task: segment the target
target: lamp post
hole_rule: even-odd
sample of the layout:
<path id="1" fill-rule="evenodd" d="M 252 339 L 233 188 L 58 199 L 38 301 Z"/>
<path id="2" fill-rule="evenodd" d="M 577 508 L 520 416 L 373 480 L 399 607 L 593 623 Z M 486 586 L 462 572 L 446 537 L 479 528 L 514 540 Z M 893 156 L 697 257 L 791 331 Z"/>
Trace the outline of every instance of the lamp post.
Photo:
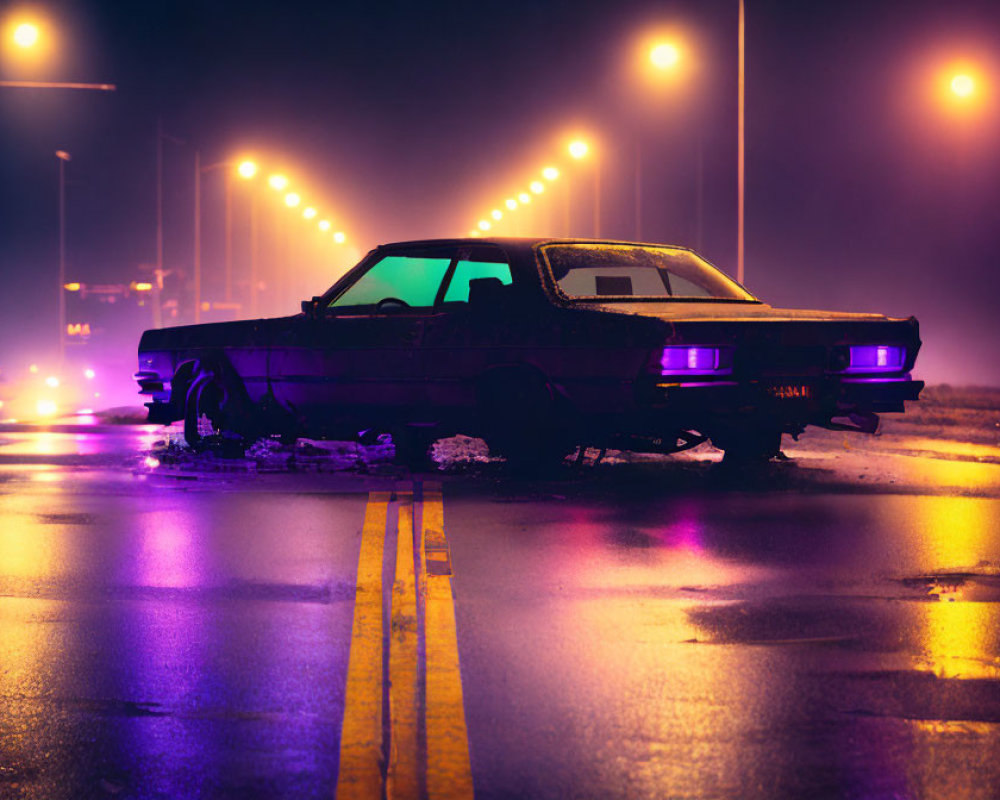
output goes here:
<path id="1" fill-rule="evenodd" d="M 738 173 L 737 184 L 738 197 L 737 204 L 738 208 L 737 239 L 737 283 L 744 284 L 744 237 L 745 231 L 744 224 L 745 202 L 745 5 L 744 0 L 739 0 L 738 41 Z"/>
<path id="2" fill-rule="evenodd" d="M 250 305 L 252 316 L 258 316 L 258 290 L 257 285 L 259 281 L 258 226 L 258 203 L 256 190 L 250 194 L 250 217 L 249 221 L 250 231 L 249 253 L 250 263 Z M 252 160 L 246 159 L 239 163 L 236 170 L 238 176 L 245 181 L 254 180 L 259 170 L 257 163 Z"/>
<path id="3" fill-rule="evenodd" d="M 600 221 L 600 169 L 595 156 L 594 196 L 593 205 L 594 237 L 599 239 Z M 587 157 L 591 152 L 591 148 L 587 141 L 581 138 L 576 138 L 569 142 L 567 150 L 572 159 L 581 160 Z M 569 200 L 567 198 L 567 235 L 569 235 L 568 204 Z M 567 182 L 567 194 L 568 192 L 568 180 Z"/>
<path id="4" fill-rule="evenodd" d="M 58 291 L 59 359 L 61 364 L 65 357 L 66 331 L 66 310 L 65 291 L 66 257 L 65 234 L 65 165 L 71 158 L 68 152 L 58 149 L 55 153 L 58 160 L 58 219 L 59 225 L 58 242 Z"/>
<path id="5" fill-rule="evenodd" d="M 657 79 L 674 76 L 682 66 L 682 50 L 674 40 L 657 40 L 648 45 L 646 70 L 650 70 Z M 642 151 L 641 138 L 637 134 L 635 142 L 634 177 L 634 202 L 636 239 L 641 241 L 642 229 Z"/>
<path id="6" fill-rule="evenodd" d="M 231 161 L 221 161 L 205 166 L 201 166 L 200 150 L 195 152 L 194 197 L 194 319 L 196 324 L 200 322 L 201 310 L 201 285 L 202 281 L 201 258 L 201 176 L 209 172 L 233 166 Z M 232 187 L 230 170 L 225 172 L 225 209 L 224 228 L 225 232 L 224 259 L 225 296 L 227 303 L 231 300 L 232 274 L 232 255 L 231 242 L 232 220 Z"/>
<path id="7" fill-rule="evenodd" d="M 56 38 L 48 26 L 43 26 L 33 20 L 22 20 L 9 27 L 9 39 L 6 43 L 11 49 L 12 54 L 17 60 L 27 63 L 36 63 L 46 60 L 53 50 Z M 0 87 L 5 88 L 32 89 L 62 89 L 108 91 L 116 91 L 115 84 L 55 81 L 19 80 L 0 80 Z"/>

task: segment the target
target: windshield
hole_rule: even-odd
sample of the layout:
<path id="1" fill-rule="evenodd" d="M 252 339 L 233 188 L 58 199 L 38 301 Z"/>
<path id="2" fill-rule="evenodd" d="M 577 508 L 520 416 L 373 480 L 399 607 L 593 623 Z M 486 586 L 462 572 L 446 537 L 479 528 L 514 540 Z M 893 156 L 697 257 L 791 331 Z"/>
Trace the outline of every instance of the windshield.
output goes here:
<path id="1" fill-rule="evenodd" d="M 560 290 L 570 299 L 598 299 L 605 301 L 644 299 L 733 300 L 755 302 L 755 298 L 739 286 L 736 282 L 689 250 L 678 248 L 620 244 L 581 244 L 548 244 L 541 248 Z"/>

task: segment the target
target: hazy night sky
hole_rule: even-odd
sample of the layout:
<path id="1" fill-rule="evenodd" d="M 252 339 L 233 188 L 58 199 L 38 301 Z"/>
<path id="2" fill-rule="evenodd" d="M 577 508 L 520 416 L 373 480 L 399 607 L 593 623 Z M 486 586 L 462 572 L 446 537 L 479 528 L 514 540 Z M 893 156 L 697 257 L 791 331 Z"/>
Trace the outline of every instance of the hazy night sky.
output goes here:
<path id="1" fill-rule="evenodd" d="M 57 148 L 73 153 L 67 172 L 69 279 L 129 281 L 155 256 L 155 130 L 158 115 L 170 135 L 185 142 L 165 149 L 165 265 L 187 268 L 191 258 L 191 162 L 195 147 L 209 163 L 250 151 L 285 168 L 333 210 L 361 252 L 383 241 L 461 234 L 546 162 L 561 162 L 566 133 L 583 129 L 600 138 L 605 237 L 634 238 L 634 150 L 642 145 L 644 239 L 696 246 L 697 151 L 704 155 L 702 251 L 712 262 L 735 273 L 736 73 L 736 0 L 693 2 L 507 2 L 499 3 L 54 3 L 36 6 L 60 28 L 61 63 L 31 75 L 5 60 L 0 77 L 115 82 L 115 94 L 0 90 L 0 273 L 4 277 L 2 357 L 36 331 L 39 343 L 55 326 Z M 803 2 L 747 0 L 747 286 L 772 305 L 875 311 L 920 318 L 925 345 L 916 373 L 927 381 L 999 385 L 1000 130 L 1000 8 L 993 2 Z M 637 37 L 656 25 L 679 26 L 694 66 L 671 90 L 652 91 L 628 68 Z M 959 118 L 934 95 L 935 74 L 962 59 L 979 66 L 984 97 L 980 110 Z M 218 268 L 219 191 L 206 178 L 206 272 Z M 591 235 L 589 172 L 578 166 L 571 179 L 581 198 L 574 207 L 574 234 Z M 21 5 L 3 4 L 4 17 Z"/>

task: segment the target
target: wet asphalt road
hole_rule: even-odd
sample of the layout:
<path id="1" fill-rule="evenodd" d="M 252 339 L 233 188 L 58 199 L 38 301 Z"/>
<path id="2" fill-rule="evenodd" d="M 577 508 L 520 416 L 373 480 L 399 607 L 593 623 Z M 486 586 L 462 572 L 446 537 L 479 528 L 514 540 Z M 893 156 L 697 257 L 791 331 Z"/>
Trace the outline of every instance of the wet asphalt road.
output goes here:
<path id="1" fill-rule="evenodd" d="M 1000 452 L 927 442 L 862 451 L 832 435 L 787 448 L 792 460 L 749 476 L 724 473 L 704 455 L 640 464 L 604 464 L 529 483 L 505 477 L 495 464 L 415 477 L 375 462 L 366 471 L 337 469 L 336 457 L 300 458 L 294 469 L 212 460 L 145 462 L 160 432 L 145 427 L 36 433 L 23 428 L 0 430 L 0 797 L 51 798 L 450 796 L 563 798 L 997 797 L 1000 775 Z"/>

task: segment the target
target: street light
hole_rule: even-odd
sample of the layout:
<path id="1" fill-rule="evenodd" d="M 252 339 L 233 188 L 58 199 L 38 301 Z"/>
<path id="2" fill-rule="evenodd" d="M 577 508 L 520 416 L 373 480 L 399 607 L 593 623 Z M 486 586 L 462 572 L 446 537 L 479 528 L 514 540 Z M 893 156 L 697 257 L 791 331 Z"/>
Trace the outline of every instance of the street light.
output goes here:
<path id="1" fill-rule="evenodd" d="M 65 275 L 66 261 L 65 230 L 65 164 L 72 159 L 70 154 L 63 150 L 56 150 L 55 155 L 59 161 L 58 168 L 58 201 L 59 239 L 58 286 L 59 346 L 60 364 L 63 360 L 65 355 L 66 331 L 66 303 L 65 294 L 63 290 L 66 285 Z"/>
<path id="2" fill-rule="evenodd" d="M 549 181 L 553 181 L 559 178 L 560 173 L 558 169 L 554 167 L 550 166 L 543 169 L 541 173 L 544 179 Z"/>
<path id="3" fill-rule="evenodd" d="M 600 235 L 601 201 L 601 184 L 600 163 L 595 156 L 594 163 L 594 186 L 593 215 L 594 237 L 599 239 Z M 590 154 L 591 148 L 587 141 L 581 138 L 577 138 L 570 141 L 567 147 L 570 156 L 576 160 L 582 160 Z M 568 216 L 568 187 L 567 189 L 567 218 Z"/>
<path id="4" fill-rule="evenodd" d="M 680 61 L 680 52 L 676 45 L 670 42 L 660 42 L 655 44 L 650 48 L 649 55 L 650 62 L 655 69 L 665 72 L 672 69 L 678 65 Z"/>
<path id="5" fill-rule="evenodd" d="M 22 19 L 9 21 L 3 26 L 0 57 L 5 60 L 9 56 L 11 60 L 32 68 L 51 63 L 58 44 L 55 33 L 49 25 L 36 21 Z M 117 87 L 113 84 L 57 81 L 24 80 L 0 80 L 0 88 L 33 89 L 57 89 L 115 91 Z"/>
<path id="6" fill-rule="evenodd" d="M 290 192 L 285 195 L 284 200 L 287 207 L 293 208 L 299 205 L 301 201 L 300 195 L 294 192 Z"/>
<path id="7" fill-rule="evenodd" d="M 250 285 L 250 309 L 252 314 L 256 316 L 258 308 L 259 260 L 258 198 L 257 192 L 252 192 L 250 198 L 249 232 L 250 238 L 249 247 L 250 269 L 249 281 Z M 250 159 L 246 159 L 238 163 L 236 170 L 237 175 L 246 182 L 255 178 L 259 171 L 258 163 Z M 227 302 L 230 298 L 228 294 L 231 284 L 227 277 Z"/>
<path id="8" fill-rule="evenodd" d="M 962 99 L 971 97 L 975 91 L 976 87 L 974 79 L 968 74 L 961 73 L 954 76 L 950 83 L 950 88 L 953 94 Z"/>
<path id="9" fill-rule="evenodd" d="M 27 49 L 36 45 L 39 41 L 40 33 L 38 26 L 32 23 L 24 22 L 15 26 L 12 36 L 14 43 L 19 47 Z"/>
<path id="10" fill-rule="evenodd" d="M 318 226 L 321 231 L 326 232 L 330 230 L 331 226 L 331 222 L 327 219 L 319 220 Z"/>
<path id="11" fill-rule="evenodd" d="M 273 174 L 268 179 L 268 185 L 273 189 L 277 191 L 282 191 L 287 187 L 289 182 L 287 177 L 281 174 Z"/>
<path id="12" fill-rule="evenodd" d="M 587 142 L 581 139 L 574 139 L 568 144 L 567 149 L 570 156 L 575 159 L 579 160 L 587 156 L 590 148 Z"/>
<path id="13" fill-rule="evenodd" d="M 317 210 L 313 207 L 306 207 L 303 211 L 303 217 L 308 220 L 312 219 L 317 216 Z"/>
<path id="14" fill-rule="evenodd" d="M 346 240 L 346 236 L 342 231 L 338 231 L 333 234 L 334 241 L 338 244 L 343 244 Z"/>

